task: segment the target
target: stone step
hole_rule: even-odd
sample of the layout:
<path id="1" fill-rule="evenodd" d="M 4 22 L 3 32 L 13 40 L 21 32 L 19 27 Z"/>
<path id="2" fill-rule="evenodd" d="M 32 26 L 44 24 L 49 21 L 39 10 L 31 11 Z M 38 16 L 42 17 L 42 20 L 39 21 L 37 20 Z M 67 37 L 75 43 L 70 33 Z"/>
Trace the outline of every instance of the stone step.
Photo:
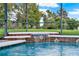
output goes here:
<path id="1" fill-rule="evenodd" d="M 47 34 L 54 35 L 58 35 L 60 33 L 58 32 L 10 32 L 9 31 L 8 36 L 26 36 L 31 35 L 29 36 L 36 34 Z"/>
<path id="2" fill-rule="evenodd" d="M 32 36 L 32 34 L 9 34 L 6 36 L 30 36 L 28 35 Z"/>
<path id="3" fill-rule="evenodd" d="M 30 34 L 29 36 L 5 36 L 4 39 L 9 40 L 15 40 L 20 39 L 18 40 L 25 39 L 30 39 L 31 38 Z"/>
<path id="4" fill-rule="evenodd" d="M 31 36 L 6 36 L 3 38 L 31 38 Z"/>

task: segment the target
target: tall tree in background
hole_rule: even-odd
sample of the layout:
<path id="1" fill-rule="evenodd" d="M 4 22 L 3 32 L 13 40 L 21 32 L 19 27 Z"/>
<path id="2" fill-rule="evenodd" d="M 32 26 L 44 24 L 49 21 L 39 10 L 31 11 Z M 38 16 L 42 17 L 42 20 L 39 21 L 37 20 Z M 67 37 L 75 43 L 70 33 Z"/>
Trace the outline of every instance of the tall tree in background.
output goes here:
<path id="1" fill-rule="evenodd" d="M 48 24 L 52 25 L 48 27 L 52 28 L 56 29 L 56 19 L 57 15 L 53 12 L 52 12 L 49 10 L 46 11 L 48 15 L 48 21 L 49 23 Z"/>
<path id="2" fill-rule="evenodd" d="M 1 2 L 0 5 L 0 19 L 4 19 L 4 6 Z"/>
<path id="3" fill-rule="evenodd" d="M 33 26 L 37 28 L 39 28 L 39 22 L 41 15 L 41 11 L 40 13 L 38 8 L 39 6 L 38 5 L 33 3 L 34 4 L 29 4 L 29 9 L 28 13 L 29 17 L 29 21 L 32 29 L 33 27 Z M 34 24 L 33 25 L 33 23 L 34 23 Z"/>
<path id="4" fill-rule="evenodd" d="M 18 9 L 20 12 L 21 19 L 22 18 L 24 19 L 20 21 L 26 22 L 25 21 L 27 14 L 26 16 L 26 11 L 28 11 L 28 19 L 29 25 L 32 29 L 33 27 L 34 25 L 35 27 L 38 28 L 39 27 L 39 24 L 38 23 L 40 18 L 41 14 L 38 9 L 38 5 L 34 3 L 28 3 L 28 7 L 27 5 L 28 9 L 24 8 L 26 7 L 26 4 L 25 3 L 17 5 L 19 6 L 19 9 Z M 36 25 L 35 21 L 36 22 L 37 22 L 38 25 Z M 35 24 L 35 26 L 34 24 L 35 23 Z"/>
<path id="5" fill-rule="evenodd" d="M 4 22 L 4 4 L 0 3 L 0 26 L 2 29 Z"/>

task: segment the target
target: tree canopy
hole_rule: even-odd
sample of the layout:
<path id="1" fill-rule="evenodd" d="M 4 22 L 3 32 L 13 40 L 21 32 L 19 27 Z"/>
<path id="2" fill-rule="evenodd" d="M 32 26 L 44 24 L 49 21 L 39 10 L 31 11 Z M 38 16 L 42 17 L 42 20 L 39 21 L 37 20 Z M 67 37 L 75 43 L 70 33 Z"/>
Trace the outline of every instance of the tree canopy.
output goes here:
<path id="1" fill-rule="evenodd" d="M 16 22 L 18 26 L 19 28 L 19 26 L 23 28 L 26 28 L 26 17 L 28 20 L 28 25 L 29 23 L 28 27 L 31 28 L 40 28 L 39 23 L 41 16 L 45 17 L 44 18 L 44 27 L 43 28 L 51 29 L 55 29 L 53 28 L 58 29 L 60 28 L 60 22 L 61 18 L 60 20 L 61 12 L 60 7 L 57 11 L 57 13 L 53 12 L 52 12 L 49 10 L 48 10 L 45 12 L 49 15 L 48 16 L 44 13 L 42 12 L 44 11 L 39 11 L 39 5 L 38 5 L 35 3 L 9 3 L 8 6 L 8 12 L 7 10 L 8 14 L 8 20 L 9 26 L 8 24 L 9 28 L 12 21 L 10 20 L 11 16 L 10 18 L 11 14 L 9 14 L 13 11 L 11 10 L 15 10 L 16 15 L 17 13 L 17 18 Z M 78 23 L 79 21 L 74 18 L 72 18 L 68 17 L 68 13 L 64 8 L 63 6 L 62 10 L 63 20 L 63 29 L 77 29 L 77 28 L 79 25 Z M 4 23 L 4 4 L 2 3 L 0 3 L 0 26 L 3 21 Z"/>

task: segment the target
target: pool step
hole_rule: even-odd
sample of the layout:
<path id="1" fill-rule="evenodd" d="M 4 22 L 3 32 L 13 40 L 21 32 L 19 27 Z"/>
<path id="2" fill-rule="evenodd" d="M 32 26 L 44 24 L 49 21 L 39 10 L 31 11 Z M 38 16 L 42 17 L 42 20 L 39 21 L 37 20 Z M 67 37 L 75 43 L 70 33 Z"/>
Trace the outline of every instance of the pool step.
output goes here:
<path id="1" fill-rule="evenodd" d="M 31 38 L 30 34 L 29 36 L 5 36 L 4 39 L 9 40 L 15 40 L 20 39 L 18 40 L 26 39 L 30 39 Z"/>
<path id="2" fill-rule="evenodd" d="M 8 36 L 29 36 L 30 35 L 31 36 L 37 34 L 43 34 L 54 35 L 58 35 L 60 33 L 58 32 L 10 32 L 9 31 Z"/>
<path id="3" fill-rule="evenodd" d="M 52 35 L 58 35 L 60 33 L 56 32 L 11 32 L 7 34 L 9 35 L 7 36 L 5 36 L 4 39 L 7 40 L 26 40 L 26 42 L 44 42 L 42 41 L 46 42 L 44 41 L 48 42 L 46 41 L 53 41 L 53 39 L 51 40 L 50 37 L 47 36 Z"/>
<path id="4" fill-rule="evenodd" d="M 47 39 L 48 37 L 48 35 L 58 35 L 60 33 L 56 32 L 10 32 L 9 31 L 8 36 L 4 37 L 4 39 L 11 40 L 15 40 L 19 39 L 17 40 L 22 39 L 27 39 L 25 40 L 29 39 L 28 40 L 30 39 L 30 42 L 32 40 L 33 41 L 37 39 L 40 40 Z"/>

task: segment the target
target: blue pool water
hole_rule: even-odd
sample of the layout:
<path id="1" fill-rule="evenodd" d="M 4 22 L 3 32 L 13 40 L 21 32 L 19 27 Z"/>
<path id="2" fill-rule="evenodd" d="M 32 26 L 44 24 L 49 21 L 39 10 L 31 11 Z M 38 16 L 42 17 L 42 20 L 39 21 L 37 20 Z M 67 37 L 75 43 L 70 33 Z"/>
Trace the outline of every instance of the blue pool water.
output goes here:
<path id="1" fill-rule="evenodd" d="M 45 42 L 41 43 L 25 43 L 14 46 L 12 46 L 0 49 L 0 56 L 79 56 L 79 43 L 75 44 L 77 43 L 71 43 L 57 42 L 58 43 L 52 42 Z"/>

